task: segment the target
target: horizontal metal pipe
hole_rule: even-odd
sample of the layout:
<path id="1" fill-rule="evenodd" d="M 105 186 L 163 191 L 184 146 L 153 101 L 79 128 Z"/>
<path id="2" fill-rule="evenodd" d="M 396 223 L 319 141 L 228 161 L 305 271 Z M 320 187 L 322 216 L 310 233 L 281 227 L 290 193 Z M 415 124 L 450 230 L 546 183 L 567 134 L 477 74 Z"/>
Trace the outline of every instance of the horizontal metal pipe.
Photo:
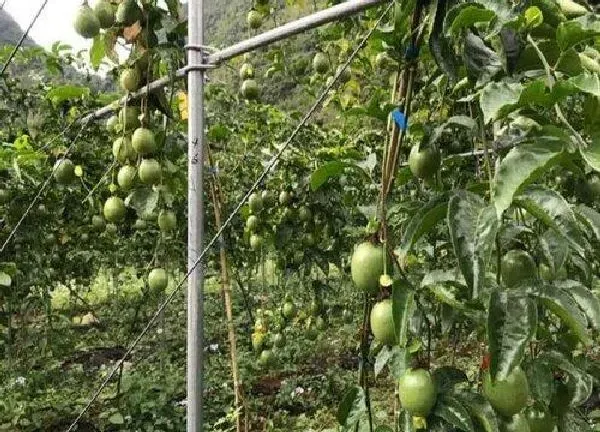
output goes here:
<path id="1" fill-rule="evenodd" d="M 225 61 L 286 38 L 320 26 L 324 24 L 342 19 L 391 0 L 350 0 L 345 2 L 288 23 L 223 49 L 214 52 L 208 55 L 206 63 L 210 65 L 217 65 Z M 133 100 L 169 85 L 173 77 L 165 76 L 143 87 L 139 90 L 88 115 L 81 120 L 85 122 L 103 117 L 114 112 L 128 100 Z M 186 76 L 186 69 L 182 68 L 176 71 L 176 78 L 180 79 Z"/>

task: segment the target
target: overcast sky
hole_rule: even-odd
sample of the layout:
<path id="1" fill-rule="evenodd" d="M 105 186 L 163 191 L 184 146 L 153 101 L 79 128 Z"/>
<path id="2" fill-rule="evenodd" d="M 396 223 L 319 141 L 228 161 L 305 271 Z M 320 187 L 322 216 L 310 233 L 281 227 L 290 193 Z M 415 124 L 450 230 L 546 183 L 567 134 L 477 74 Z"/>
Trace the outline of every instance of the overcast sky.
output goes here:
<path id="1" fill-rule="evenodd" d="M 88 48 L 91 42 L 78 36 L 73 29 L 73 22 L 78 6 L 81 5 L 81 0 L 50 0 L 40 17 L 31 31 L 30 36 L 39 44 L 47 48 L 57 41 L 61 41 L 70 45 L 76 50 Z M 6 0 L 4 8 L 16 21 L 24 30 L 27 27 L 43 2 L 43 0 Z"/>

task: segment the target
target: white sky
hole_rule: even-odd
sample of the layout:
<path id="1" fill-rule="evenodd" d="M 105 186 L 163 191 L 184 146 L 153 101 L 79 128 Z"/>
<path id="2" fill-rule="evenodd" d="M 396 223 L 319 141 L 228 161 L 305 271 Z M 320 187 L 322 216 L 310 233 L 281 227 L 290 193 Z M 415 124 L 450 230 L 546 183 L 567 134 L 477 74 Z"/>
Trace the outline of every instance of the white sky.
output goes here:
<path id="1" fill-rule="evenodd" d="M 71 45 L 75 51 L 88 48 L 91 42 L 82 38 L 73 30 L 73 22 L 78 6 L 81 5 L 81 0 L 50 0 L 36 23 L 30 33 L 30 37 L 39 44 L 47 48 L 51 47 L 54 42 L 59 41 Z M 24 31 L 38 10 L 44 0 L 6 0 L 5 9 L 15 20 L 19 24 Z"/>

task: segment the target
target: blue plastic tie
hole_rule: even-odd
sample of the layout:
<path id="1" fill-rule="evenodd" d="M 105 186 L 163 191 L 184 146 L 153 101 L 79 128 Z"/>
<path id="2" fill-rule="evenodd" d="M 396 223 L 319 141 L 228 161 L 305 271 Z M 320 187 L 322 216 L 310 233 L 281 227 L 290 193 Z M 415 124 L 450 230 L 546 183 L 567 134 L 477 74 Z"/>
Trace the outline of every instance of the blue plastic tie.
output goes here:
<path id="1" fill-rule="evenodd" d="M 400 129 L 406 131 L 406 130 L 408 126 L 408 122 L 405 114 L 398 108 L 397 108 L 392 112 L 392 116 L 395 122 Z"/>
<path id="2" fill-rule="evenodd" d="M 420 48 L 411 44 L 406 48 L 405 55 L 405 59 L 408 61 L 418 58 L 420 50 Z"/>

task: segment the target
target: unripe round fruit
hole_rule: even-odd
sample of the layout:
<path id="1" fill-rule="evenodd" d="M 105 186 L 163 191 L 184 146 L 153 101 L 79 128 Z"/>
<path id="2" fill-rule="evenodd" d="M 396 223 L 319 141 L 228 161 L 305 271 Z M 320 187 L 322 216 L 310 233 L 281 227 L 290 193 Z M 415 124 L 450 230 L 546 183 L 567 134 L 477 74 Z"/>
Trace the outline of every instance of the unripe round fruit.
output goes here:
<path id="1" fill-rule="evenodd" d="M 262 14 L 253 8 L 248 14 L 247 17 L 247 22 L 250 28 L 252 29 L 256 29 L 262 26 Z"/>
<path id="2" fill-rule="evenodd" d="M 140 123 L 139 116 L 140 116 L 140 112 L 139 108 L 131 106 L 127 106 L 119 111 L 119 122 L 121 125 L 122 130 L 128 132 L 134 130 L 139 127 Z"/>
<path id="3" fill-rule="evenodd" d="M 312 217 L 312 213 L 309 208 L 308 208 L 304 206 L 300 208 L 298 212 L 299 219 L 304 222 L 306 222 L 310 221 Z"/>
<path id="4" fill-rule="evenodd" d="M 164 269 L 160 268 L 155 268 L 149 273 L 148 278 L 148 284 L 151 290 L 156 291 L 163 291 L 167 287 L 168 283 L 168 277 L 167 273 Z"/>
<path id="5" fill-rule="evenodd" d="M 370 321 L 371 329 L 375 339 L 382 344 L 391 345 L 395 344 L 395 331 L 393 317 L 392 299 L 386 299 L 375 304 L 371 310 Z"/>
<path id="6" fill-rule="evenodd" d="M 416 417 L 426 417 L 430 413 L 436 402 L 436 389 L 432 378 L 429 372 L 423 369 L 408 369 L 402 376 L 399 381 L 399 394 L 401 406 Z"/>
<path id="7" fill-rule="evenodd" d="M 315 321 L 315 326 L 317 330 L 322 331 L 326 329 L 327 327 L 327 325 L 323 317 L 322 316 L 318 316 Z"/>
<path id="8" fill-rule="evenodd" d="M 116 12 L 116 23 L 126 26 L 130 26 L 142 18 L 142 13 L 136 1 L 137 0 L 123 0 L 119 5 Z"/>
<path id="9" fill-rule="evenodd" d="M 342 70 L 342 69 L 344 65 L 339 65 L 336 70 L 336 74 L 340 73 L 339 81 L 343 83 L 345 83 L 349 81 L 352 77 L 352 73 L 350 67 L 350 66 Z"/>
<path id="10" fill-rule="evenodd" d="M 97 230 L 102 230 L 104 229 L 106 224 L 104 219 L 102 216 L 98 215 L 93 215 L 92 217 L 91 224 L 92 222 L 92 227 Z"/>
<path id="11" fill-rule="evenodd" d="M 364 242 L 357 246 L 352 256 L 351 263 L 351 273 L 353 282 L 360 290 L 372 293 L 378 292 L 379 287 L 379 281 L 384 269 L 384 252 L 382 246 L 377 246 L 369 242 Z"/>
<path id="12" fill-rule="evenodd" d="M 344 322 L 347 324 L 349 324 L 353 322 L 353 314 L 350 310 L 344 309 L 342 313 L 342 317 Z"/>
<path id="13" fill-rule="evenodd" d="M 502 422 L 500 428 L 501 432 L 531 432 L 529 424 L 526 417 L 523 413 L 518 413 L 511 418 Z M 552 429 L 548 429 L 544 432 L 552 432 Z"/>
<path id="14" fill-rule="evenodd" d="M 555 426 L 555 422 L 549 410 L 542 404 L 537 401 L 534 405 L 525 409 L 525 414 L 529 426 L 530 432 L 552 432 Z"/>
<path id="15" fill-rule="evenodd" d="M 112 196 L 107 199 L 104 205 L 103 211 L 106 221 L 113 223 L 122 221 L 121 220 L 125 217 L 126 209 L 123 201 L 120 197 Z"/>
<path id="16" fill-rule="evenodd" d="M 76 15 L 74 23 L 74 27 L 76 32 L 84 38 L 89 39 L 94 37 L 99 34 L 100 28 L 100 23 L 93 10 L 86 4 L 83 4 L 79 9 Z"/>
<path id="17" fill-rule="evenodd" d="M 105 232 L 109 235 L 115 235 L 118 231 L 118 230 L 117 226 L 113 223 L 108 223 L 105 228 Z"/>
<path id="18" fill-rule="evenodd" d="M 128 137 L 118 137 L 113 143 L 112 151 L 113 155 L 119 163 L 123 164 L 134 160 L 136 156 L 135 152 L 132 146 L 131 141 Z"/>
<path id="19" fill-rule="evenodd" d="M 303 237 L 304 242 L 308 247 L 312 247 L 315 246 L 316 242 L 316 240 L 314 234 L 310 233 L 306 233 Z"/>
<path id="20" fill-rule="evenodd" d="M 375 59 L 375 64 L 377 68 L 381 70 L 388 70 L 392 62 L 392 60 L 387 53 L 388 52 L 381 52 L 379 53 L 378 53 Z"/>
<path id="21" fill-rule="evenodd" d="M 249 99 L 249 100 L 258 98 L 259 94 L 259 89 L 258 85 L 256 81 L 252 79 L 246 79 L 242 84 L 241 88 L 241 92 L 244 98 Z"/>
<path id="22" fill-rule="evenodd" d="M 255 234 L 252 234 L 250 238 L 250 245 L 251 249 L 256 251 L 260 249 L 262 245 L 262 237 L 259 236 Z"/>
<path id="23" fill-rule="evenodd" d="M 170 232 L 176 229 L 177 225 L 177 220 L 176 216 L 174 212 L 170 210 L 161 210 L 158 216 L 158 224 L 161 232 Z"/>
<path id="24" fill-rule="evenodd" d="M 53 174 L 55 179 L 62 184 L 69 184 L 74 180 L 75 176 L 75 167 L 71 160 L 66 158 L 64 158 L 56 161 Z"/>
<path id="25" fill-rule="evenodd" d="M 143 159 L 140 164 L 139 169 L 139 177 L 142 182 L 149 185 L 154 185 L 159 183 L 161 179 L 161 173 L 162 173 L 160 164 L 157 160 L 153 159 Z"/>
<path id="26" fill-rule="evenodd" d="M 281 348 L 285 346 L 286 342 L 285 336 L 284 335 L 280 333 L 276 333 L 273 337 L 273 345 L 276 347 Z"/>
<path id="27" fill-rule="evenodd" d="M 515 249 L 509 251 L 502 257 L 501 268 L 501 272 L 502 280 L 506 286 L 510 288 L 515 286 L 524 280 L 534 278 L 537 273 L 537 267 L 532 257 L 526 252 L 522 250 Z"/>
<path id="28" fill-rule="evenodd" d="M 504 381 L 497 380 L 492 384 L 490 373 L 486 372 L 483 379 L 483 394 L 497 412 L 503 416 L 509 418 L 521 411 L 527 404 L 529 396 L 529 387 L 526 375 L 520 367 L 516 367 Z"/>
<path id="29" fill-rule="evenodd" d="M 0 204 L 4 204 L 8 202 L 10 199 L 10 191 L 9 191 L 6 189 L 0 189 Z"/>
<path id="30" fill-rule="evenodd" d="M 317 52 L 319 53 L 316 53 L 313 59 L 313 68 L 316 72 L 320 74 L 324 74 L 328 71 L 329 67 L 329 61 L 327 55 L 321 52 Z"/>
<path id="31" fill-rule="evenodd" d="M 117 178 L 117 182 L 120 188 L 126 191 L 130 190 L 132 188 L 137 171 L 135 167 L 128 165 L 124 165 L 126 166 L 121 167 L 118 173 Z"/>
<path id="32" fill-rule="evenodd" d="M 271 350 L 263 350 L 260 355 L 260 357 L 258 361 L 258 363 L 262 366 L 268 367 L 269 366 L 273 363 L 274 359 L 273 354 Z"/>
<path id="33" fill-rule="evenodd" d="M 243 80 L 249 79 L 254 77 L 254 71 L 253 66 L 249 63 L 243 63 L 241 67 L 239 73 L 240 78 Z"/>
<path id="34" fill-rule="evenodd" d="M 252 215 L 247 219 L 246 224 L 247 229 L 251 232 L 255 232 L 257 229 L 259 225 L 259 220 L 257 216 L 253 215 Z"/>
<path id="35" fill-rule="evenodd" d="M 428 179 L 434 176 L 441 166 L 441 155 L 439 150 L 432 148 L 419 149 L 419 146 L 415 145 L 411 150 L 408 161 L 410 169 L 414 176 L 421 179 Z"/>
<path id="36" fill-rule="evenodd" d="M 283 306 L 282 311 L 284 317 L 288 319 L 292 319 L 296 314 L 296 309 L 295 304 L 290 301 L 286 301 Z"/>
<path id="37" fill-rule="evenodd" d="M 101 0 L 97 2 L 94 8 L 94 12 L 99 22 L 101 28 L 105 29 L 109 28 L 113 26 L 115 22 L 115 10 L 113 6 L 109 1 L 105 0 Z"/>
<path id="38" fill-rule="evenodd" d="M 143 155 L 147 154 L 152 153 L 156 150 L 156 142 L 154 134 L 152 131 L 146 128 L 137 128 L 133 134 L 131 142 L 134 149 L 137 153 Z"/>
<path id="39" fill-rule="evenodd" d="M 145 220 L 141 219 L 137 219 L 134 224 L 134 228 L 138 230 L 146 229 L 147 227 L 147 223 Z"/>
<path id="40" fill-rule="evenodd" d="M 139 71 L 135 68 L 130 68 L 123 71 L 122 70 L 119 80 L 120 85 L 123 90 L 127 91 L 132 92 L 138 89 L 141 77 Z"/>
<path id="41" fill-rule="evenodd" d="M 279 197 L 279 203 L 282 205 L 288 205 L 291 201 L 291 194 L 287 191 L 283 190 L 285 191 L 281 191 Z"/>
<path id="42" fill-rule="evenodd" d="M 113 133 L 117 132 L 119 124 L 119 120 L 117 116 L 113 115 L 114 116 L 109 117 L 106 122 L 106 128 L 108 132 Z"/>
<path id="43" fill-rule="evenodd" d="M 249 207 L 250 209 L 253 213 L 257 213 L 261 211 L 263 207 L 263 203 L 262 199 L 260 195 L 256 193 L 252 193 L 254 194 L 251 194 L 248 200 Z"/>

